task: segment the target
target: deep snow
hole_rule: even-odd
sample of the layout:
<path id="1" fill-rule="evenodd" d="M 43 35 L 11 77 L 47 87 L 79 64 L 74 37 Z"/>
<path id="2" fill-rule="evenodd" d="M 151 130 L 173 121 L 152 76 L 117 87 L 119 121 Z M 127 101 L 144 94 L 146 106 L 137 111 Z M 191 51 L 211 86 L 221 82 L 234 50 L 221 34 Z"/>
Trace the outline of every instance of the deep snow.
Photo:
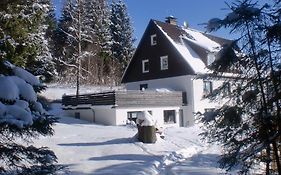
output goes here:
<path id="1" fill-rule="evenodd" d="M 192 127 L 185 128 L 181 127 L 168 127 L 163 130 L 164 140 L 158 136 L 156 144 L 144 144 L 134 139 L 138 129 L 134 125 L 124 126 L 107 126 L 99 125 L 68 117 L 64 114 L 60 103 L 53 103 L 49 112 L 54 115 L 60 118 L 59 122 L 54 127 L 55 135 L 51 137 L 41 137 L 34 143 L 38 146 L 46 146 L 51 148 L 56 154 L 58 158 L 58 163 L 67 166 L 62 174 L 79 175 L 99 175 L 103 174 L 138 175 L 160 175 L 208 175 L 225 174 L 225 171 L 218 169 L 217 159 L 220 154 L 220 147 L 216 145 L 209 145 L 203 142 L 198 135 L 201 131 L 199 123 Z M 64 93 L 69 94 L 75 93 L 75 87 L 54 85 L 48 85 L 48 90 L 40 94 L 52 100 L 60 99 Z M 81 86 L 81 92 L 85 93 L 96 92 L 106 90 L 121 89 L 124 87 L 116 87 L 112 88 L 106 87 L 99 87 Z"/>
<path id="2" fill-rule="evenodd" d="M 52 109 L 49 113 L 60 117 L 59 123 L 54 126 L 55 131 L 55 135 L 51 137 L 41 137 L 35 144 L 38 146 L 48 146 L 57 154 L 59 163 L 67 166 L 65 171 L 72 175 L 103 174 L 154 174 L 191 174 L 210 175 L 223 173 L 223 171 L 217 168 L 217 157 L 220 153 L 218 146 L 211 146 L 201 141 L 198 135 L 201 130 L 198 125 L 188 128 L 170 127 L 163 130 L 165 136 L 164 140 L 159 137 L 155 144 L 144 144 L 136 140 L 134 137 L 138 130 L 133 126 L 108 126 L 98 125 L 65 116 L 61 108 L 61 104 L 52 104 Z"/>

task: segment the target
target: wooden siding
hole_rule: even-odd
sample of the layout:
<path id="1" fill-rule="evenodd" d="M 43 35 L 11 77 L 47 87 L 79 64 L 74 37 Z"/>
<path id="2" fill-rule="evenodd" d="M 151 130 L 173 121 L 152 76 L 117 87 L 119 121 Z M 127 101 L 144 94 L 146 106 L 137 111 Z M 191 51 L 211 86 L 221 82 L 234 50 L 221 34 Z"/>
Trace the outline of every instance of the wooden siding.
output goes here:
<path id="1" fill-rule="evenodd" d="M 113 91 L 111 92 L 100 93 L 90 94 L 86 94 L 77 96 L 80 97 L 77 99 L 76 95 L 66 95 L 62 97 L 62 104 L 65 106 L 71 105 L 72 106 L 82 105 L 86 104 L 95 105 L 115 105 L 115 92 Z"/>
<path id="2" fill-rule="evenodd" d="M 186 62 L 182 56 L 174 47 L 167 38 L 160 30 L 156 25 L 154 20 L 151 20 L 143 36 L 133 57 L 129 65 L 126 70 L 122 79 L 122 83 L 133 82 L 147 80 L 163 78 L 194 74 L 194 72 L 190 66 Z M 162 56 L 168 56 L 168 70 L 161 70 L 160 57 Z M 142 60 L 146 59 L 150 60 L 149 61 L 149 72 L 145 73 L 142 72 Z M 157 44 L 152 46 L 151 47 L 150 36 L 156 33 L 156 38 Z M 170 23 L 168 26 L 171 26 Z M 174 28 L 176 26 L 172 26 Z"/>
<path id="3" fill-rule="evenodd" d="M 72 106 L 83 105 L 87 104 L 95 106 L 96 105 L 111 105 L 121 107 L 146 107 L 169 106 L 181 106 L 186 103 L 183 99 L 183 92 L 168 92 L 146 91 L 111 91 L 113 92 L 108 92 L 91 94 L 79 95 L 78 101 L 75 95 L 66 95 L 62 97 L 62 104 L 65 106 Z"/>
<path id="4" fill-rule="evenodd" d="M 122 78 L 122 83 L 125 83 L 141 81 L 157 79 L 187 75 L 194 75 L 195 73 L 191 66 L 185 60 L 181 54 L 175 48 L 166 36 L 167 35 L 176 43 L 182 43 L 181 35 L 182 36 L 186 35 L 186 32 L 180 27 L 176 25 L 172 25 L 167 23 L 155 20 L 151 20 L 148 25 L 139 44 L 133 57 L 124 74 Z M 207 66 L 207 57 L 208 51 L 205 49 L 191 42 L 184 40 L 184 44 L 189 45 Z M 221 45 L 233 43 L 231 42 L 233 41 L 222 38 L 203 33 L 202 34 Z M 166 55 L 168 56 L 168 70 L 160 70 L 160 57 Z M 145 73 L 142 72 L 142 60 L 147 59 L 149 60 L 149 72 Z M 151 37 L 149 36 L 156 34 L 156 38 L 157 44 L 152 46 L 150 41 Z M 162 31 L 156 26 L 160 26 L 163 31 Z M 166 35 L 163 32 L 164 31 Z"/>
<path id="5" fill-rule="evenodd" d="M 164 106 L 182 106 L 182 92 L 167 92 L 147 91 L 120 91 L 116 93 L 116 105 L 119 107 L 134 107 L 145 106 L 149 107 Z"/>

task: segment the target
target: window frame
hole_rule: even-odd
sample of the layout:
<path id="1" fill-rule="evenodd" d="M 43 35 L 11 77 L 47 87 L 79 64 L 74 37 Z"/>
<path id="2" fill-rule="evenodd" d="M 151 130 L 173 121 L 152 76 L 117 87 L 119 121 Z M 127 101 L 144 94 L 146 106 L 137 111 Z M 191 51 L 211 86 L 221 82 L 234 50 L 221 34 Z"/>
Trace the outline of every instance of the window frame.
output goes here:
<path id="1" fill-rule="evenodd" d="M 176 118 L 176 110 L 163 110 L 163 116 L 164 124 L 176 124 L 177 123 Z M 170 120 L 171 115 L 169 115 L 169 112 L 172 112 L 173 113 L 172 120 Z"/>
<path id="2" fill-rule="evenodd" d="M 211 94 L 213 91 L 213 82 L 211 81 L 203 80 L 203 95 L 205 96 Z M 208 87 L 211 89 L 207 90 L 207 88 Z M 209 86 L 206 85 L 209 84 Z"/>
<path id="3" fill-rule="evenodd" d="M 223 91 L 223 95 L 226 96 L 230 95 L 231 93 L 231 86 L 229 82 L 224 82 L 223 87 L 224 85 Z"/>
<path id="4" fill-rule="evenodd" d="M 132 121 L 134 121 L 136 124 L 137 116 L 138 118 L 138 113 L 141 113 L 143 111 L 128 111 L 127 114 L 127 120 Z"/>
<path id="5" fill-rule="evenodd" d="M 166 56 L 161 56 L 160 59 L 160 69 L 163 70 L 168 70 L 169 65 L 168 62 L 169 64 L 168 59 L 168 55 L 164 55 Z M 164 66 L 163 62 L 164 64 L 164 61 L 165 59 L 167 64 Z"/>
<path id="6" fill-rule="evenodd" d="M 216 57 L 215 53 L 211 52 L 210 51 L 207 55 L 207 66 L 211 65 L 214 61 L 215 61 Z"/>
<path id="7" fill-rule="evenodd" d="M 151 46 L 153 46 L 157 45 L 157 40 L 156 39 L 157 35 L 156 34 L 152 34 L 151 36 L 150 34 L 150 42 Z"/>
<path id="8" fill-rule="evenodd" d="M 149 71 L 149 60 L 147 59 L 143 60 L 142 61 L 142 73 L 148 73 Z M 147 67 L 148 68 L 146 71 L 145 67 L 146 69 L 146 64 L 148 64 Z"/>

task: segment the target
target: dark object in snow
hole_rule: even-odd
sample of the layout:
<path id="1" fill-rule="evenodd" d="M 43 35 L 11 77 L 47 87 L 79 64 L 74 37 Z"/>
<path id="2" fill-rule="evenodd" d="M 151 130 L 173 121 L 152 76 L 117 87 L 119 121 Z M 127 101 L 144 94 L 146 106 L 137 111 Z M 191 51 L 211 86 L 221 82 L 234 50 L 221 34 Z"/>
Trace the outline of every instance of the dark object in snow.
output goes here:
<path id="1" fill-rule="evenodd" d="M 138 140 L 144 143 L 155 143 L 157 139 L 156 136 L 156 128 L 153 126 L 142 126 L 138 125 Z"/>

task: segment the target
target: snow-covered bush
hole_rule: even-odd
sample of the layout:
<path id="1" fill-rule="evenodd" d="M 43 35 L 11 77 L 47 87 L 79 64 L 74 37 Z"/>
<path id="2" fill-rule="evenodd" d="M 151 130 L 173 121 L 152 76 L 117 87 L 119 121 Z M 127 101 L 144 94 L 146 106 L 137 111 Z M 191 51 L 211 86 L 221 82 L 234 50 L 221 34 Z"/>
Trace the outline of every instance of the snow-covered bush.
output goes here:
<path id="1" fill-rule="evenodd" d="M 30 144 L 33 138 L 37 138 L 40 134 L 44 136 L 53 134 L 53 130 L 51 127 L 56 120 L 56 118 L 49 116 L 42 106 L 40 102 L 38 102 L 36 93 L 45 88 L 34 75 L 21 68 L 13 65 L 11 63 L 2 61 L 0 64 L 1 69 L 0 70 L 0 141 L 0 174 L 4 173 L 21 174 L 52 174 L 57 170 L 58 166 L 54 165 L 57 159 L 54 153 L 50 150 L 44 147 L 40 148 L 36 148 Z M 20 145 L 24 142 L 26 146 Z"/>

